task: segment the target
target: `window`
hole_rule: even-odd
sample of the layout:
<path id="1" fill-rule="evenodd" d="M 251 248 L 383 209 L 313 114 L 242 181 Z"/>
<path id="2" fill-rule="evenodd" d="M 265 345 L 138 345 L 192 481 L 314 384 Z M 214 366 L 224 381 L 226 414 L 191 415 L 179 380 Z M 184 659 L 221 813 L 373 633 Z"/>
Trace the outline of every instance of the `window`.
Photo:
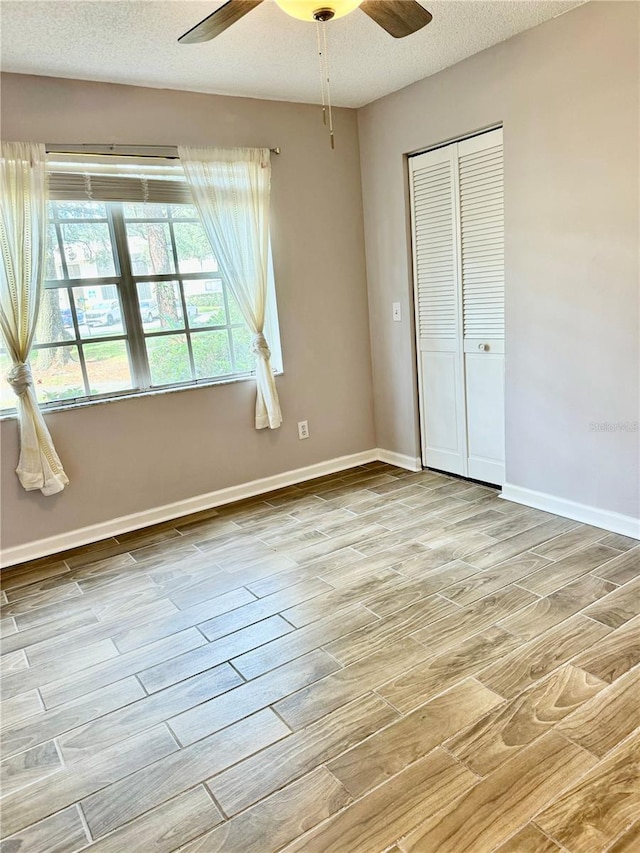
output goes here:
<path id="1" fill-rule="evenodd" d="M 88 200 L 80 201 L 53 201 L 49 203 L 49 227 L 45 285 L 31 361 L 40 404 L 53 405 L 249 376 L 255 368 L 250 346 L 251 338 L 234 297 L 220 273 L 194 206 L 184 203 L 107 202 Z M 270 305 L 267 335 L 274 350 L 278 350 L 274 303 Z M 0 404 L 4 409 L 16 405 L 11 389 L 4 382 Z M 0 369 L 10 367 L 6 353 L 0 353 Z"/>

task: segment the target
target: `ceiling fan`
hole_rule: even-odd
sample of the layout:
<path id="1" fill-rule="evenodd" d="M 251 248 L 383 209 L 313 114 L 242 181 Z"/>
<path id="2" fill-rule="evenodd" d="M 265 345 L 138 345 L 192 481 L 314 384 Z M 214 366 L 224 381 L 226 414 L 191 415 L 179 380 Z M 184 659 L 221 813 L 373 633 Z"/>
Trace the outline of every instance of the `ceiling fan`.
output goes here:
<path id="1" fill-rule="evenodd" d="M 415 0 L 275 0 L 278 6 L 290 16 L 307 21 L 325 22 L 345 15 L 359 8 L 394 38 L 402 38 L 418 31 L 432 20 L 432 15 Z M 180 37 L 178 41 L 185 44 L 199 43 L 213 39 L 260 4 L 264 0 L 229 0 Z"/>

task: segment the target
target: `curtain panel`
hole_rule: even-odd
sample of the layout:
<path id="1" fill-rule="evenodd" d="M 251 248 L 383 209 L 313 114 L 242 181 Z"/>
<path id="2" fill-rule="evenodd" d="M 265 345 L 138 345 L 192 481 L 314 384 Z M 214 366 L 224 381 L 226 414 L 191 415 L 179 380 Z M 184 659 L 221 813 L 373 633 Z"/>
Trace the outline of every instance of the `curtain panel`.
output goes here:
<path id="1" fill-rule="evenodd" d="M 271 170 L 269 149 L 220 149 L 178 147 L 178 154 L 190 189 L 218 264 L 235 296 L 244 319 L 252 333 L 252 350 L 256 357 L 256 372 L 257 392 L 255 418 L 256 429 L 278 428 L 283 421 L 271 361 L 271 353 L 264 332 L 267 295 L 269 238 L 270 176 Z"/>
<path id="2" fill-rule="evenodd" d="M 61 491 L 69 482 L 53 444 L 51 437 L 38 406 L 28 357 L 35 335 L 44 276 L 47 227 L 47 191 L 45 146 L 41 144 L 2 142 L 0 149 L 0 251 L 3 257 L 0 272 L 0 329 L 5 347 L 12 361 L 7 379 L 16 396 L 20 441 L 20 455 L 16 472 L 24 490 L 39 490 L 45 495 L 51 495 Z"/>

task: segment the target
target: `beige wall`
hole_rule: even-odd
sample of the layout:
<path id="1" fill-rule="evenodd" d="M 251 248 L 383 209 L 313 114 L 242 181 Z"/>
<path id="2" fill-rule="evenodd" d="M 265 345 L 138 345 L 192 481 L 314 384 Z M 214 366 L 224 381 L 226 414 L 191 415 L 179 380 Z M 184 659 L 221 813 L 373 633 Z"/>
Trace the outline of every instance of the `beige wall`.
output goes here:
<path id="1" fill-rule="evenodd" d="M 285 374 L 277 379 L 285 422 L 280 430 L 258 432 L 251 426 L 255 396 L 253 383 L 247 382 L 109 403 L 47 415 L 47 421 L 71 481 L 64 493 L 48 498 L 21 490 L 14 472 L 17 456 L 17 429 L 13 419 L 0 423 L 1 453 L 2 544 L 6 548 L 222 488 L 375 447 L 356 111 L 336 110 L 336 151 L 331 152 L 318 107 L 10 74 L 2 76 L 1 131 L 4 139 L 76 143 L 184 144 L 234 146 L 282 146 L 282 156 L 274 158 L 272 186 L 273 249 Z M 296 421 L 309 419 L 311 439 L 298 441 Z"/>
<path id="2" fill-rule="evenodd" d="M 590 422 L 639 421 L 639 293 L 638 48 L 640 7 L 637 3 L 593 2 L 576 9 L 362 109 L 359 118 L 377 439 L 378 446 L 414 457 L 419 454 L 414 346 L 408 322 L 392 323 L 391 303 L 401 301 L 405 319 L 411 314 L 410 253 L 407 244 L 406 154 L 502 122 L 504 126 L 505 186 L 506 338 L 506 471 L 510 484 L 631 516 L 638 517 L 639 433 L 593 431 Z"/>

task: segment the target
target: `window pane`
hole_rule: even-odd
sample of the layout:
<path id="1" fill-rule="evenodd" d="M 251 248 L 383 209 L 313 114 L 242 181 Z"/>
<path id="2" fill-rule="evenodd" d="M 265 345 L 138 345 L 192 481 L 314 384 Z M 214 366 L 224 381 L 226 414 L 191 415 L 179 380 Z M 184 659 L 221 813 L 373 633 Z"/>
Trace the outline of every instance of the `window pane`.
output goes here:
<path id="1" fill-rule="evenodd" d="M 12 364 L 7 352 L 2 348 L 0 348 L 0 408 L 15 408 L 16 404 L 16 396 L 6 380 L 6 376 Z"/>
<path id="2" fill-rule="evenodd" d="M 166 205 L 156 204 L 132 203 L 124 203 L 124 214 L 126 218 L 167 218 L 167 209 Z"/>
<path id="3" fill-rule="evenodd" d="M 45 280 L 55 280 L 64 278 L 61 258 L 55 225 L 51 224 L 48 226 L 45 265 Z"/>
<path id="4" fill-rule="evenodd" d="M 230 319 L 231 324 L 244 324 L 245 322 L 237 302 L 230 288 L 227 288 L 227 294 L 229 307 Z"/>
<path id="5" fill-rule="evenodd" d="M 61 219 L 107 219 L 107 214 L 106 205 L 100 202 L 84 201 L 63 202 L 57 201 L 54 210 L 56 216 Z"/>
<path id="6" fill-rule="evenodd" d="M 192 219 L 199 220 L 199 215 L 195 205 L 185 204 L 170 205 L 171 215 L 173 219 Z"/>
<path id="7" fill-rule="evenodd" d="M 85 338 L 111 336 L 122 336 L 125 332 L 125 326 L 117 285 L 98 285 L 74 288 L 74 295 L 81 337 Z"/>
<path id="8" fill-rule="evenodd" d="M 175 282 L 139 282 L 137 286 L 140 312 L 145 331 L 154 331 L 174 329 L 184 329 L 184 319 L 179 284 Z"/>
<path id="9" fill-rule="evenodd" d="M 231 374 L 233 372 L 229 346 L 228 334 L 226 330 L 199 332 L 192 335 L 192 346 L 197 379 L 206 378 Z"/>
<path id="10" fill-rule="evenodd" d="M 41 300 L 35 339 L 35 343 L 49 343 L 75 340 L 75 332 L 67 288 L 52 288 L 43 290 Z"/>
<path id="11" fill-rule="evenodd" d="M 174 272 L 174 264 L 169 227 L 167 223 L 127 222 L 127 234 L 132 266 L 133 275 L 154 275 Z"/>
<path id="12" fill-rule="evenodd" d="M 133 388 L 127 343 L 121 340 L 87 344 L 84 347 L 84 353 L 91 394 L 101 394 L 130 389 Z"/>
<path id="13" fill-rule="evenodd" d="M 202 226 L 199 222 L 177 222 L 173 225 L 179 268 L 180 272 L 187 273 L 214 271 L 219 268 L 214 260 L 210 244 Z"/>
<path id="14" fill-rule="evenodd" d="M 191 328 L 199 326 L 224 325 L 227 323 L 222 282 L 218 280 L 197 280 L 184 282 L 185 301 L 187 305 L 189 325 Z"/>
<path id="15" fill-rule="evenodd" d="M 232 329 L 233 344 L 237 373 L 249 373 L 255 369 L 255 357 L 250 348 L 251 344 L 251 334 L 248 328 L 245 326 Z"/>
<path id="16" fill-rule="evenodd" d="M 69 278 L 89 278 L 113 276 L 116 274 L 108 224 L 96 222 L 70 223 L 64 222 L 61 227 Z"/>
<path id="17" fill-rule="evenodd" d="M 39 401 L 43 403 L 85 396 L 85 389 L 79 359 L 77 346 L 61 346 L 42 349 L 34 349 L 31 354 L 31 362 L 37 396 Z"/>
<path id="18" fill-rule="evenodd" d="M 156 385 L 173 384 L 191 381 L 192 377 L 187 344 L 186 335 L 172 335 L 147 338 L 146 344 L 152 384 Z"/>

